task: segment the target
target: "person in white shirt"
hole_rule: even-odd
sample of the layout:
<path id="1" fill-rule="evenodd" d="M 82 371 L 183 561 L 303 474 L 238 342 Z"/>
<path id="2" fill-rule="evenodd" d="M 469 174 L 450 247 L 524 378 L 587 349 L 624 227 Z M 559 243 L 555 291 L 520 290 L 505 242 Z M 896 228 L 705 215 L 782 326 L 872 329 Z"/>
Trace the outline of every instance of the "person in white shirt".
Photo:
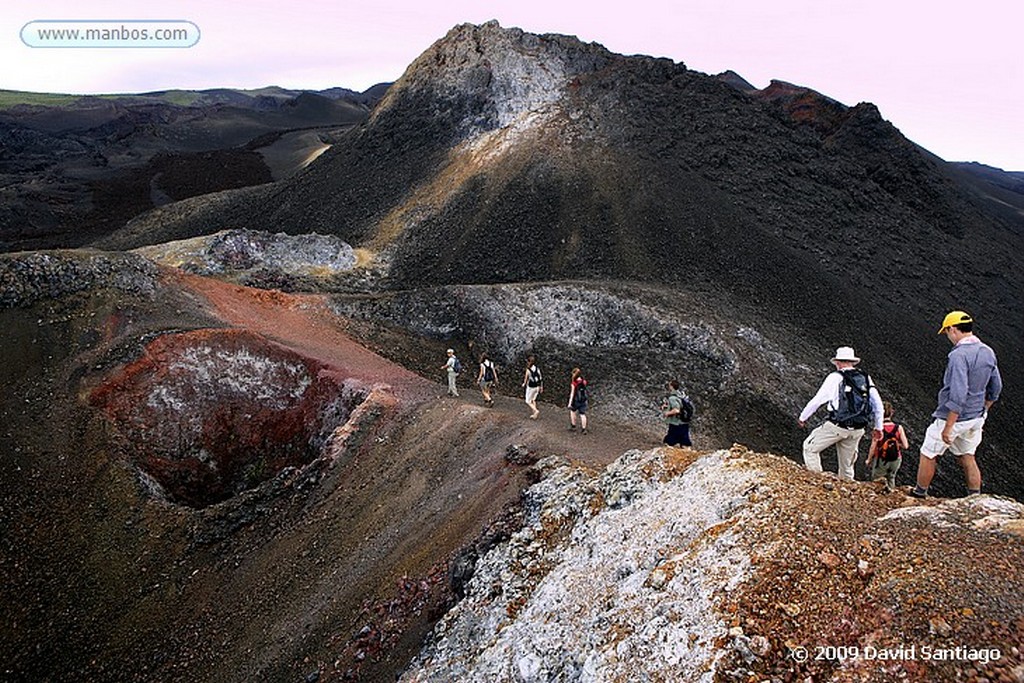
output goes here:
<path id="1" fill-rule="evenodd" d="M 531 355 L 527 359 L 527 366 L 525 370 L 522 385 L 525 390 L 525 402 L 531 410 L 530 419 L 538 419 L 540 414 L 537 404 L 538 395 L 543 392 L 543 379 L 541 371 L 536 365 L 536 361 L 535 356 Z"/>
<path id="2" fill-rule="evenodd" d="M 838 476 L 845 480 L 854 481 L 854 466 L 858 456 L 859 443 L 867 427 L 872 426 L 874 441 L 881 438 L 884 412 L 881 398 L 870 377 L 856 366 L 860 361 L 851 347 L 839 347 L 832 361 L 836 369 L 825 378 L 817 393 L 805 406 L 798 419 L 801 428 L 805 427 L 808 419 L 823 405 L 827 404 L 829 411 L 828 420 L 813 430 L 803 443 L 803 458 L 808 471 L 822 472 L 820 453 L 835 444 L 838 458 Z"/>
<path id="3" fill-rule="evenodd" d="M 458 372 L 457 367 L 457 360 L 453 349 L 447 349 L 447 360 L 445 364 L 441 366 L 441 369 L 446 371 L 448 383 L 448 397 L 460 397 L 456 385 L 456 380 Z"/>

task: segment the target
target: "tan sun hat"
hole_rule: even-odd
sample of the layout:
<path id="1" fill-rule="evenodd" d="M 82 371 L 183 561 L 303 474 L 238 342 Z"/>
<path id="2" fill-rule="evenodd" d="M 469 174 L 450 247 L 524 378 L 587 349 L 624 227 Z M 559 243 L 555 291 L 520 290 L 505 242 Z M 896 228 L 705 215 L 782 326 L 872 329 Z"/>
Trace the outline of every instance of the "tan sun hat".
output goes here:
<path id="1" fill-rule="evenodd" d="M 852 347 L 845 346 L 837 348 L 835 355 L 832 359 L 833 362 L 838 361 L 844 361 L 848 362 L 859 363 L 861 359 L 856 356 Z"/>

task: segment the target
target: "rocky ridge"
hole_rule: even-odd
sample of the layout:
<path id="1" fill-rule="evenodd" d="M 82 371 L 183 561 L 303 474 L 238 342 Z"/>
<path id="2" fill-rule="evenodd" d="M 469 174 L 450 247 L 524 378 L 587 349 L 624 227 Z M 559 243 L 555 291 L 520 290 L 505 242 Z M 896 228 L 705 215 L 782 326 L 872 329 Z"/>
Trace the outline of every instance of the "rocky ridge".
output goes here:
<path id="1" fill-rule="evenodd" d="M 1018 572 L 1003 573 L 1024 551 L 1024 505 L 988 496 L 918 506 L 901 495 L 885 496 L 866 484 L 851 485 L 797 471 L 785 461 L 736 449 L 705 454 L 667 449 L 628 452 L 602 472 L 589 473 L 553 460 L 536 463 L 547 476 L 524 495 L 525 525 L 507 540 L 480 557 L 463 599 L 435 627 L 426 646 L 402 677 L 403 681 L 490 680 L 494 681 L 777 680 L 1018 680 L 1023 674 L 1021 615 L 1013 603 L 1020 580 Z M 902 661 L 879 661 L 878 656 L 914 644 L 917 654 Z M 958 578 L 970 572 L 969 595 Z M 969 565 L 945 575 L 962 557 Z M 811 526 L 791 535 L 790 526 Z"/>
<path id="2" fill-rule="evenodd" d="M 69 294 L 88 290 L 98 286 L 111 286 L 123 292 L 143 296 L 153 293 L 158 270 L 150 260 L 137 256 L 96 252 L 27 252 L 16 257 L 0 259 L 0 305 L 7 307 L 19 307 L 28 306 L 45 299 L 58 299 Z"/>
<path id="3" fill-rule="evenodd" d="M 282 289 L 288 291 L 315 291 L 319 289 L 345 289 L 345 284 L 358 259 L 351 246 L 332 235 L 305 234 L 296 236 L 247 230 L 229 230 L 202 237 L 139 248 L 136 252 L 157 263 L 200 275 L 216 277 L 248 286 Z"/>

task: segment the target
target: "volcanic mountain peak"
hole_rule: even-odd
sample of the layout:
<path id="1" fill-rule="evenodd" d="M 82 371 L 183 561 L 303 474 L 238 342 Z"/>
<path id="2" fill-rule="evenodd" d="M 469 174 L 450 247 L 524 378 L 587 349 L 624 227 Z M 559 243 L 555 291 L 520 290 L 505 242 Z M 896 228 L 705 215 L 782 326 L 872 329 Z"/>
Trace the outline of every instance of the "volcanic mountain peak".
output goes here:
<path id="1" fill-rule="evenodd" d="M 726 83 L 739 90 L 746 92 L 753 92 L 758 90 L 757 88 L 733 70 L 728 70 L 716 75 L 716 78 Z"/>
<path id="2" fill-rule="evenodd" d="M 416 99 L 422 89 L 434 93 L 440 90 L 444 99 L 461 115 L 459 127 L 464 136 L 506 126 L 527 113 L 543 111 L 563 96 L 576 76 L 603 68 L 618 57 L 596 43 L 584 43 L 574 37 L 554 34 L 536 35 L 514 28 L 503 29 L 495 20 L 482 25 L 464 24 L 455 27 L 414 61 L 390 91 L 374 115 L 374 119 L 384 116 L 399 103 L 411 97 Z"/>

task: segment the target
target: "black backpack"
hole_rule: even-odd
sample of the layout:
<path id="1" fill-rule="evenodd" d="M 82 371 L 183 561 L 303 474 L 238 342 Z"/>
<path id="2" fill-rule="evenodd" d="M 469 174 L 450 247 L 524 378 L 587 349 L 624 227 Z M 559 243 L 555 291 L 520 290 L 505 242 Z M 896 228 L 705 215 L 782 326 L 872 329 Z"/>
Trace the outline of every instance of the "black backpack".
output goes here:
<path id="1" fill-rule="evenodd" d="M 483 378 L 485 382 L 494 382 L 495 378 L 494 369 L 494 365 L 492 361 L 486 360 L 484 363 L 484 373 Z"/>
<path id="2" fill-rule="evenodd" d="M 843 378 L 837 407 L 830 417 L 831 421 L 842 427 L 849 428 L 863 428 L 871 424 L 872 412 L 870 397 L 870 381 L 866 372 L 857 368 L 848 368 L 840 372 Z"/>
<path id="3" fill-rule="evenodd" d="M 877 448 L 877 453 L 880 460 L 890 462 L 897 460 L 902 456 L 902 448 L 899 437 L 899 424 L 894 423 L 891 432 L 883 427 L 883 436 Z"/>
<path id="4" fill-rule="evenodd" d="M 575 394 L 575 403 L 583 403 L 588 401 L 588 392 L 586 380 L 585 380 L 576 387 Z"/>
<path id="5" fill-rule="evenodd" d="M 454 357 L 453 369 L 456 374 L 461 373 L 463 368 L 460 360 L 456 357 Z"/>
<path id="6" fill-rule="evenodd" d="M 528 387 L 534 388 L 542 385 L 543 379 L 540 369 L 535 365 L 529 369 Z"/>
<path id="7" fill-rule="evenodd" d="M 680 408 L 677 417 L 684 423 L 689 423 L 694 415 L 694 406 L 689 397 L 682 393 L 676 391 L 676 396 L 680 401 Z"/>

